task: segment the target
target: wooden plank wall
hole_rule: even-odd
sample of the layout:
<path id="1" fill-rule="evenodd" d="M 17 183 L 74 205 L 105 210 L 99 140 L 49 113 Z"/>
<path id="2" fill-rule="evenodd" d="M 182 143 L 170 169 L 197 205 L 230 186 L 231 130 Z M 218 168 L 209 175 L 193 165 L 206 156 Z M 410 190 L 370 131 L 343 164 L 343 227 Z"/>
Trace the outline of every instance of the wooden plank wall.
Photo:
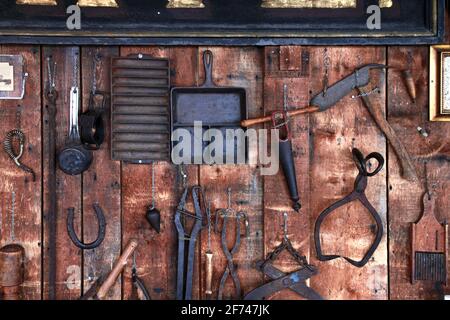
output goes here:
<path id="1" fill-rule="evenodd" d="M 70 47 L 0 46 L 0 53 L 19 53 L 24 56 L 28 74 L 25 99 L 21 101 L 0 101 L 0 137 L 15 127 L 17 110 L 21 111 L 21 127 L 28 138 L 23 162 L 35 170 L 38 179 L 33 183 L 29 176 L 16 168 L 4 153 L 0 152 L 1 201 L 0 224 L 0 245 L 19 241 L 26 249 L 25 299 L 48 298 L 48 237 L 46 184 L 47 176 L 47 116 L 44 91 L 47 77 L 46 59 L 49 55 L 57 64 L 57 148 L 64 146 L 68 131 L 69 91 L 74 79 L 74 59 L 78 60 L 81 72 L 76 76 L 83 92 L 82 107 L 86 111 L 93 73 L 97 74 L 98 90 L 109 91 L 110 56 L 142 53 L 171 59 L 171 86 L 197 86 L 204 82 L 202 55 L 207 48 L 214 53 L 213 77 L 217 85 L 247 88 L 249 117 L 256 117 L 283 107 L 283 84 L 288 85 L 288 104 L 290 108 L 306 106 L 311 97 L 322 90 L 325 55 L 329 58 L 329 84 L 334 83 L 364 63 L 381 63 L 399 67 L 410 66 L 418 89 L 417 103 L 411 103 L 398 70 L 392 69 L 377 77 L 369 89 L 379 84 L 379 91 L 369 97 L 383 111 L 412 155 L 421 179 L 417 184 L 410 183 L 400 178 L 396 156 L 359 99 L 346 98 L 328 112 L 292 119 L 291 125 L 298 184 L 303 207 L 299 214 L 292 212 L 282 174 L 261 177 L 258 166 L 188 166 L 188 185 L 202 184 L 214 210 L 227 206 L 226 188 L 232 188 L 232 207 L 249 213 L 251 236 L 244 238 L 236 261 L 244 295 L 266 280 L 254 267 L 254 262 L 263 258 L 279 244 L 283 235 L 283 212 L 289 212 L 288 234 L 295 247 L 320 269 L 309 284 L 327 299 L 437 299 L 436 290 L 429 284 L 410 285 L 410 224 L 420 218 L 424 176 L 423 163 L 426 155 L 448 140 L 450 129 L 449 124 L 428 122 L 428 47 L 128 47 Z M 156 234 L 145 220 L 145 209 L 151 202 L 151 165 L 135 165 L 110 161 L 110 128 L 107 120 L 107 138 L 88 172 L 79 177 L 69 177 L 58 171 L 57 299 L 78 299 L 100 275 L 107 273 L 131 237 L 140 240 L 136 256 L 138 273 L 155 299 L 175 299 L 177 236 L 173 222 L 174 211 L 182 189 L 180 175 L 176 167 L 168 163 L 155 163 L 156 203 L 162 214 L 162 234 Z M 385 232 L 381 244 L 368 265 L 358 270 L 342 260 L 317 262 L 312 235 L 315 220 L 321 211 L 351 191 L 357 171 L 351 157 L 351 147 L 357 147 L 367 154 L 375 151 L 384 155 L 388 163 L 380 174 L 370 179 L 367 196 L 382 216 Z M 327 240 L 323 250 L 360 258 L 373 240 L 373 222 L 360 205 L 349 205 L 324 223 L 322 234 Z M 438 196 L 436 215 L 441 220 L 449 219 L 450 164 L 448 147 L 428 161 L 428 174 Z M 93 202 L 103 207 L 107 221 L 107 236 L 100 248 L 82 252 L 71 243 L 66 231 L 67 208 L 74 207 L 76 231 L 85 242 L 96 238 L 97 228 L 92 207 Z M 205 252 L 207 248 L 207 233 L 205 229 L 200 236 L 195 273 L 194 299 L 204 299 Z M 227 261 L 221 250 L 220 235 L 212 233 L 212 249 L 214 256 L 213 290 L 216 294 Z M 132 299 L 131 260 L 123 275 L 109 293 L 108 299 Z M 285 271 L 295 270 L 297 266 L 289 256 L 283 254 L 276 266 Z M 298 299 L 296 294 L 287 290 L 275 295 L 273 299 Z M 224 297 L 232 297 L 232 283 L 227 283 Z M 418 125 L 429 132 L 428 138 L 422 137 L 417 130 Z M 92 58 L 99 55 L 101 61 L 94 70 Z M 229 233 L 229 246 L 235 236 Z M 278 73 L 281 64 L 285 71 Z"/>

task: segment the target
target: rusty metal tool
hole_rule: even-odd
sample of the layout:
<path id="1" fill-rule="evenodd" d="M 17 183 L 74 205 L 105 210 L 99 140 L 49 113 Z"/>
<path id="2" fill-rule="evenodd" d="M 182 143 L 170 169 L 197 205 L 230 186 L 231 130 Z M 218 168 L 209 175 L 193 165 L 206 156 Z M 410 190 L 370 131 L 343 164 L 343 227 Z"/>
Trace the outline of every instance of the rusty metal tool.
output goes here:
<path id="1" fill-rule="evenodd" d="M 124 269 L 130 256 L 133 254 L 138 245 L 137 240 L 132 239 L 127 245 L 123 251 L 122 255 L 117 259 L 115 264 L 112 270 L 103 282 L 103 277 L 99 278 L 86 293 L 85 295 L 81 297 L 81 300 L 102 300 L 106 297 L 108 292 Z"/>
<path id="2" fill-rule="evenodd" d="M 315 224 L 314 234 L 314 238 L 317 257 L 320 261 L 329 261 L 342 257 L 337 255 L 326 255 L 322 253 L 320 230 L 321 226 L 325 219 L 337 209 L 354 201 L 359 201 L 369 212 L 376 223 L 376 236 L 374 241 L 364 256 L 359 262 L 347 257 L 343 257 L 348 262 L 354 266 L 360 268 L 365 266 L 376 250 L 382 239 L 383 233 L 383 223 L 381 217 L 366 197 L 365 192 L 368 182 L 368 177 L 373 177 L 381 171 L 384 165 L 384 159 L 380 153 L 370 153 L 365 159 L 363 155 L 358 149 L 354 148 L 352 152 L 354 161 L 357 167 L 359 172 L 354 184 L 354 191 L 342 199 L 325 209 L 318 217 Z M 369 172 L 368 166 L 371 160 L 376 160 L 378 164 L 375 170 Z"/>
<path id="3" fill-rule="evenodd" d="M 373 69 L 383 69 L 387 66 L 379 64 L 370 64 L 356 70 L 356 71 L 331 86 L 326 88 L 310 100 L 310 106 L 288 111 L 280 111 L 285 113 L 285 117 L 289 118 L 303 114 L 326 111 L 337 103 L 354 89 L 368 85 L 370 81 L 370 71 Z M 272 116 L 271 115 L 263 117 L 241 121 L 242 127 L 247 127 L 272 121 Z"/>
<path id="4" fill-rule="evenodd" d="M 204 209 L 206 211 L 206 205 L 203 189 L 199 186 L 192 187 L 192 196 L 195 213 L 188 212 L 185 208 L 189 189 L 186 183 L 186 176 L 182 169 L 184 190 L 179 203 L 176 209 L 174 220 L 178 235 L 177 277 L 177 285 L 176 300 L 192 300 L 193 281 L 195 250 L 197 238 L 203 226 Z M 182 221 L 182 216 L 194 219 L 194 224 L 189 235 L 187 234 Z M 187 262 L 185 258 L 185 246 L 187 240 L 188 242 Z M 200 196 L 203 203 L 203 211 L 200 201 Z"/>
<path id="5" fill-rule="evenodd" d="M 8 155 L 17 167 L 24 171 L 32 175 L 32 180 L 35 181 L 36 177 L 34 171 L 29 167 L 21 163 L 20 159 L 23 155 L 24 150 L 25 146 L 25 136 L 23 132 L 19 129 L 14 129 L 8 132 L 4 141 L 4 150 Z M 19 143 L 19 152 L 15 152 L 13 144 L 15 139 L 17 139 Z"/>
<path id="6" fill-rule="evenodd" d="M 140 164 L 144 163 L 148 164 L 154 161 L 170 161 L 170 113 L 169 108 L 170 64 L 168 59 L 155 58 L 144 54 L 131 54 L 126 57 L 113 57 L 111 62 L 111 159 Z"/>
<path id="7" fill-rule="evenodd" d="M 439 223 L 434 215 L 435 197 L 426 193 L 423 198 L 424 209 L 422 217 L 419 222 L 412 224 L 412 278 L 413 285 L 417 281 L 424 281 L 428 280 L 447 284 L 448 244 L 448 225 Z"/>
<path id="8" fill-rule="evenodd" d="M 56 263 L 57 219 L 57 199 L 56 170 L 56 104 L 58 97 L 58 93 L 55 89 L 56 63 L 52 61 L 51 57 L 47 57 L 47 69 L 48 77 L 46 99 L 47 97 L 46 109 L 47 113 L 48 149 L 48 175 L 47 182 L 48 210 L 47 214 L 48 236 L 48 296 L 50 300 L 56 300 Z"/>
<path id="9" fill-rule="evenodd" d="M 151 300 L 151 297 L 143 281 L 139 277 L 137 271 L 136 255 L 136 251 L 134 251 L 133 254 L 132 276 L 133 287 L 133 291 L 132 296 L 136 296 L 141 300 Z M 141 294 L 138 293 L 140 292 Z"/>
<path id="10" fill-rule="evenodd" d="M 227 245 L 227 221 L 230 217 L 228 215 L 227 211 L 225 210 L 222 215 L 224 220 L 223 223 L 221 238 L 222 249 L 225 256 L 227 260 L 227 265 L 223 274 L 220 281 L 218 296 L 218 300 L 222 300 L 226 282 L 229 275 L 231 275 L 235 288 L 235 294 L 234 299 L 241 299 L 242 297 L 240 282 L 237 272 L 237 268 L 233 260 L 233 256 L 236 255 L 240 247 L 241 241 L 241 219 L 245 220 L 248 226 L 248 218 L 245 212 L 238 212 L 236 215 L 236 232 L 235 243 L 230 251 Z"/>
<path id="11" fill-rule="evenodd" d="M 240 129 L 240 123 L 243 119 L 247 119 L 248 112 L 247 107 L 247 96 L 245 88 L 233 87 L 222 87 L 214 85 L 213 76 L 213 53 L 209 50 L 205 50 L 203 54 L 203 62 L 205 70 L 205 82 L 200 87 L 176 87 L 171 89 L 171 130 L 172 132 L 179 128 L 187 130 L 193 133 L 195 122 L 201 122 L 203 126 L 209 129 L 213 128 L 221 131 L 226 136 L 226 129 Z M 213 160 L 209 159 L 197 159 L 194 144 L 192 144 L 191 151 L 191 163 L 198 164 L 212 164 Z M 233 144 L 234 164 L 243 164 L 237 157 L 239 146 L 237 142 L 232 140 Z M 224 149 L 222 163 L 226 163 L 231 154 L 228 147 Z M 172 141 L 172 150 L 180 142 Z M 202 148 L 202 154 L 206 147 L 205 143 Z M 223 145 L 226 146 L 226 141 L 223 141 Z"/>
<path id="12" fill-rule="evenodd" d="M 409 181 L 417 181 L 417 175 L 410 156 L 393 129 L 389 124 L 381 111 L 373 107 L 369 100 L 368 95 L 362 88 L 368 85 L 370 81 L 370 71 L 373 69 L 387 69 L 387 66 L 380 64 L 370 64 L 356 70 L 356 71 L 315 96 L 310 102 L 310 106 L 308 107 L 290 111 L 276 111 L 276 113 L 284 112 L 286 118 L 302 114 L 326 111 L 337 103 L 354 89 L 358 89 L 359 95 L 363 100 L 370 113 L 377 125 L 386 136 L 398 157 L 402 170 L 402 176 Z M 241 122 L 242 127 L 246 127 L 272 121 L 272 115 L 260 118 L 247 120 Z"/>
<path id="13" fill-rule="evenodd" d="M 21 129 L 21 106 L 19 105 L 16 112 L 16 128 L 8 132 L 5 139 L 3 144 L 3 148 L 6 153 L 18 168 L 32 175 L 32 180 L 35 181 L 36 177 L 35 172 L 29 167 L 23 164 L 22 164 L 20 160 L 24 153 L 25 147 L 25 135 Z M 19 148 L 17 153 L 14 146 L 14 140 L 17 140 Z"/>
<path id="14" fill-rule="evenodd" d="M 93 208 L 97 219 L 98 227 L 98 234 L 97 239 L 90 243 L 85 243 L 80 240 L 76 234 L 74 227 L 74 208 L 69 208 L 67 218 L 67 231 L 70 238 L 74 245 L 83 250 L 88 250 L 97 248 L 103 241 L 105 237 L 106 231 L 106 222 L 105 217 L 101 208 L 98 204 L 93 204 Z"/>
<path id="15" fill-rule="evenodd" d="M 292 147 L 292 138 L 289 126 L 289 118 L 285 117 L 288 109 L 287 96 L 287 85 L 284 85 L 283 92 L 284 90 L 284 112 L 274 112 L 272 115 L 272 124 L 274 129 L 278 129 L 279 137 L 279 156 L 281 165 L 289 191 L 291 200 L 293 204 L 293 208 L 297 213 L 301 208 L 300 198 L 298 192 L 296 172 Z"/>
<path id="16" fill-rule="evenodd" d="M 212 287 L 213 265 L 213 253 L 211 249 L 211 204 L 212 203 L 208 202 L 207 209 L 207 215 L 208 223 L 207 227 L 208 235 L 207 250 L 205 254 L 206 258 L 206 273 L 205 290 L 205 294 L 207 299 L 210 300 L 212 296 Z"/>
<path id="17" fill-rule="evenodd" d="M 323 298 L 313 289 L 307 286 L 306 281 L 313 276 L 318 274 L 317 268 L 309 268 L 305 267 L 297 271 L 290 273 L 285 273 L 275 267 L 270 263 L 265 263 L 262 261 L 257 262 L 257 268 L 266 276 L 273 281 L 263 285 L 251 291 L 245 296 L 244 300 L 266 300 L 276 293 L 285 289 L 289 289 L 295 292 L 301 296 L 309 300 L 323 300 Z"/>
<path id="18" fill-rule="evenodd" d="M 215 231 L 219 233 L 219 219 L 221 216 L 223 220 L 221 234 L 221 240 L 222 250 L 227 260 L 227 264 L 220 281 L 218 296 L 218 300 L 223 300 L 223 294 L 225 287 L 225 283 L 230 275 L 234 283 L 235 293 L 234 299 L 241 299 L 242 295 L 239 277 L 238 278 L 236 267 L 233 260 L 233 256 L 238 252 L 241 242 L 241 220 L 245 221 L 246 229 L 248 229 L 248 217 L 246 213 L 241 211 L 236 213 L 231 207 L 231 188 L 227 188 L 228 206 L 226 209 L 220 209 L 216 211 L 215 226 Z M 230 218 L 236 218 L 235 225 L 236 231 L 235 242 L 231 250 L 228 248 L 227 239 L 227 227 Z M 248 236 L 247 231 L 246 234 Z"/>
<path id="19" fill-rule="evenodd" d="M 358 88 L 359 93 L 365 105 L 375 122 L 379 128 L 384 134 L 391 145 L 398 158 L 402 172 L 402 176 L 409 181 L 417 181 L 418 179 L 415 167 L 414 167 L 412 159 L 405 147 L 392 127 L 388 122 L 385 117 L 381 109 L 374 107 L 371 102 L 369 98 L 365 93 L 363 89 Z"/>
<path id="20" fill-rule="evenodd" d="M 411 257 L 412 275 L 412 281 L 413 285 L 417 281 L 432 281 L 447 285 L 448 279 L 447 271 L 448 259 L 448 226 L 446 222 L 441 224 L 437 219 L 434 213 L 436 197 L 429 189 L 427 164 L 425 161 L 425 187 L 426 191 L 423 197 L 423 214 L 421 218 L 417 223 L 413 223 L 411 227 L 412 251 Z"/>
<path id="21" fill-rule="evenodd" d="M 25 250 L 20 244 L 10 244 L 0 248 L 0 300 L 21 300 L 22 296 L 22 291 L 21 286 L 24 281 L 24 268 Z"/>
<path id="22" fill-rule="evenodd" d="M 318 272 L 317 268 L 309 264 L 305 256 L 301 255 L 293 246 L 287 235 L 287 225 L 288 213 L 283 213 L 284 225 L 283 230 L 284 232 L 283 239 L 279 246 L 272 251 L 267 257 L 266 260 L 258 261 L 256 264 L 257 269 L 264 273 L 269 278 L 274 281 L 265 284 L 253 290 L 245 296 L 244 300 L 266 300 L 276 293 L 285 289 L 290 289 L 306 299 L 313 300 L 324 300 L 321 296 L 311 288 L 306 285 L 306 280 L 319 273 Z M 273 266 L 274 262 L 285 249 L 291 255 L 292 255 L 301 268 L 295 272 L 289 273 L 285 273 Z"/>

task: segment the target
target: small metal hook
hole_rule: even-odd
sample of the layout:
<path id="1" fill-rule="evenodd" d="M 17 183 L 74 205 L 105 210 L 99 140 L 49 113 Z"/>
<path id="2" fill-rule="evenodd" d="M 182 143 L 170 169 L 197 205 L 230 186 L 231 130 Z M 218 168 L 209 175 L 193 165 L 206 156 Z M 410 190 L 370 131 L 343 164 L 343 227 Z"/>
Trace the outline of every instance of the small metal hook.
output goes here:
<path id="1" fill-rule="evenodd" d="M 134 278 L 137 274 L 137 270 L 136 255 L 136 249 L 133 253 L 132 266 L 132 275 Z"/>
<path id="2" fill-rule="evenodd" d="M 285 212 L 283 214 L 284 223 L 283 225 L 283 229 L 284 239 L 287 240 L 288 240 L 288 214 L 289 213 Z"/>
<path id="3" fill-rule="evenodd" d="M 284 111 L 287 111 L 288 107 L 288 88 L 287 84 L 284 84 L 283 86 L 283 90 L 284 98 L 283 105 Z"/>
<path id="4" fill-rule="evenodd" d="M 187 183 L 187 177 L 188 177 L 183 164 L 180 164 L 179 167 L 179 171 L 182 178 L 182 183 L 183 187 L 186 187 Z"/>
<path id="5" fill-rule="evenodd" d="M 248 216 L 246 212 L 241 211 L 237 213 L 238 223 L 240 223 L 239 220 L 239 219 L 243 219 L 245 227 L 245 237 L 249 237 L 250 235 L 250 229 L 249 220 Z"/>

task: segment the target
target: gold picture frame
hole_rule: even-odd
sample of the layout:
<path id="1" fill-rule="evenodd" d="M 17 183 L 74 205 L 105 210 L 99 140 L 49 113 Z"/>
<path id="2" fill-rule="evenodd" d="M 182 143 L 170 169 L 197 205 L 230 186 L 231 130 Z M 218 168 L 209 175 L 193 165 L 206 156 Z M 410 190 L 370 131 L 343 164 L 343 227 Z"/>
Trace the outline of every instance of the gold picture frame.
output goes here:
<path id="1" fill-rule="evenodd" d="M 439 45 L 430 47 L 430 81 L 429 88 L 430 92 L 429 97 L 430 121 L 450 121 L 450 45 Z"/>

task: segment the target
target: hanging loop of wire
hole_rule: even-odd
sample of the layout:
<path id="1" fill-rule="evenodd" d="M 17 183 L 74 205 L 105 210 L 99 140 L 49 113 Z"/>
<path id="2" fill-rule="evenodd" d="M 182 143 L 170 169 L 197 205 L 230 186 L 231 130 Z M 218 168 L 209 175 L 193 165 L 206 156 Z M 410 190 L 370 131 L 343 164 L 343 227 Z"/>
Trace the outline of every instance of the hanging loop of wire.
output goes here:
<path id="1" fill-rule="evenodd" d="M 22 131 L 18 129 L 14 129 L 7 133 L 3 146 L 5 151 L 17 167 L 26 172 L 31 174 L 34 182 L 36 178 L 34 171 L 30 168 L 20 162 L 20 158 L 23 156 L 25 144 L 25 136 Z M 13 145 L 16 138 L 19 144 L 19 150 L 17 153 Z"/>

